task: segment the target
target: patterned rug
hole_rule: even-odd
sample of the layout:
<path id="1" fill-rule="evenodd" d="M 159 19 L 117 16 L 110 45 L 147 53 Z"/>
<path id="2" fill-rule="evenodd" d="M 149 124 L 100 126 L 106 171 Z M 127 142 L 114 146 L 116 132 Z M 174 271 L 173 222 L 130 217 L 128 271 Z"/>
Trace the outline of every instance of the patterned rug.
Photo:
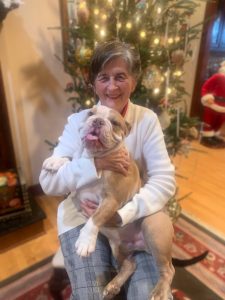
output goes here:
<path id="1" fill-rule="evenodd" d="M 179 258 L 188 258 L 199 255 L 208 249 L 209 252 L 206 258 L 197 264 L 184 268 L 189 272 L 185 275 L 191 275 L 202 284 L 204 285 L 207 292 L 204 297 L 200 294 L 193 295 L 194 285 L 192 289 L 178 278 L 185 276 L 179 268 L 176 273 L 175 280 L 179 281 L 179 287 L 189 295 L 193 294 L 191 299 L 201 300 L 211 299 L 209 300 L 221 299 L 225 299 L 225 241 L 209 232 L 191 220 L 184 216 L 181 216 L 174 226 L 175 232 L 175 238 L 173 246 L 173 256 Z M 207 295 L 209 288 L 215 295 L 213 296 Z"/>
<path id="2" fill-rule="evenodd" d="M 218 300 L 225 299 L 225 249 L 224 242 L 215 237 L 184 217 L 180 217 L 178 221 L 175 225 L 175 238 L 173 250 L 173 256 L 181 259 L 188 258 L 198 255 L 206 250 L 210 251 L 208 255 L 203 261 L 193 266 L 185 268 L 176 268 L 176 274 L 172 284 L 174 300 Z M 51 258 L 47 258 L 46 260 L 5 281 L 0 284 L 1 289 L 0 296 L 0 300 L 53 300 L 50 294 L 48 283 L 53 271 L 51 263 Z M 70 295 L 70 288 L 68 285 L 63 292 L 63 299 L 68 300 Z"/>

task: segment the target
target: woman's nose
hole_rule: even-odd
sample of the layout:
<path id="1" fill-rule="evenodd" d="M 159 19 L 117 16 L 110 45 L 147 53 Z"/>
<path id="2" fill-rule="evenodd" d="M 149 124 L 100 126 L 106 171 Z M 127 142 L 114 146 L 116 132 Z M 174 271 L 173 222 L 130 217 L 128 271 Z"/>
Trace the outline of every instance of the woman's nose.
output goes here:
<path id="1" fill-rule="evenodd" d="M 108 86 L 109 89 L 113 89 L 112 90 L 117 88 L 117 86 L 114 78 L 110 78 Z"/>

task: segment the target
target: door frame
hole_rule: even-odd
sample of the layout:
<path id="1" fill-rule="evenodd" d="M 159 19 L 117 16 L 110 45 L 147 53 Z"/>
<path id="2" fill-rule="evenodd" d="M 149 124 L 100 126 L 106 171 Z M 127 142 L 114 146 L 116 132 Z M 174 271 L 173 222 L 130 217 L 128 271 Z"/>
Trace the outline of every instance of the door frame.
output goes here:
<path id="1" fill-rule="evenodd" d="M 207 3 L 206 7 L 204 20 L 206 20 L 205 24 L 203 25 L 203 29 L 200 47 L 196 73 L 194 86 L 191 105 L 190 114 L 193 117 L 202 117 L 202 113 L 203 111 L 200 99 L 201 99 L 201 88 L 205 80 L 205 76 L 209 57 L 210 49 L 209 44 L 210 46 L 210 40 L 212 29 L 213 23 L 217 15 L 217 12 L 219 0 L 218 0 Z"/>

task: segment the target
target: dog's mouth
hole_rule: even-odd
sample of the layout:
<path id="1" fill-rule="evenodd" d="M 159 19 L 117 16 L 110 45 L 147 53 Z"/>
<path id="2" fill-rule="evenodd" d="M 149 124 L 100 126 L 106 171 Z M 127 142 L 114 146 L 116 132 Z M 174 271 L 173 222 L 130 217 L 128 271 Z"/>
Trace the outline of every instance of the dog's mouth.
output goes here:
<path id="1" fill-rule="evenodd" d="M 88 133 L 85 138 L 86 140 L 90 141 L 94 141 L 99 140 L 99 136 L 95 133 L 97 132 L 90 132 L 92 133 Z"/>
<path id="2" fill-rule="evenodd" d="M 86 145 L 86 147 L 91 148 L 104 148 L 104 146 L 102 142 L 101 143 L 100 135 L 100 131 L 96 129 L 94 129 L 94 130 L 88 133 L 87 134 L 83 139 Z"/>

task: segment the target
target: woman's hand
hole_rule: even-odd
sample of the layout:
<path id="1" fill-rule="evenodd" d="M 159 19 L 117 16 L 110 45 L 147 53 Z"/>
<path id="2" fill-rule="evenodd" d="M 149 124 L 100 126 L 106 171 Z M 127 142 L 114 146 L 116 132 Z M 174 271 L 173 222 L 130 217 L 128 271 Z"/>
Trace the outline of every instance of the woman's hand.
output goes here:
<path id="1" fill-rule="evenodd" d="M 80 206 L 82 210 L 82 214 L 86 217 L 88 218 L 92 216 L 96 210 L 98 206 L 98 203 L 95 202 L 87 199 L 87 200 L 82 201 L 80 202 Z"/>
<path id="2" fill-rule="evenodd" d="M 80 204 L 80 206 L 82 210 L 82 214 L 86 217 L 88 218 L 92 216 L 98 207 L 98 204 L 95 202 L 87 199 L 87 200 L 82 201 Z M 121 225 L 122 221 L 120 215 L 117 213 L 115 213 L 112 218 L 110 218 L 104 226 L 109 227 L 117 227 Z"/>
<path id="3" fill-rule="evenodd" d="M 125 176 L 127 175 L 129 166 L 130 164 L 130 159 L 128 151 L 123 147 L 117 151 L 112 153 L 107 156 L 100 158 L 95 158 L 95 163 L 97 171 L 106 170 L 117 172 L 118 172 L 124 175 Z"/>

